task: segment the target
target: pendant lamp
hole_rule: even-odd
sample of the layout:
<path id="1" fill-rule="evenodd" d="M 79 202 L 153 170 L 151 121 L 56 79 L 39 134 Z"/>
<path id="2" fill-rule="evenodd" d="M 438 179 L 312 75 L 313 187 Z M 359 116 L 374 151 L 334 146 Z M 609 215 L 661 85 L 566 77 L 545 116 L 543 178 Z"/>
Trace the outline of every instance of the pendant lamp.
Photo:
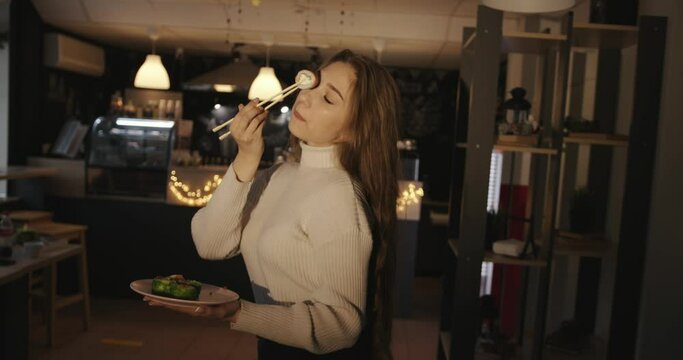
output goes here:
<path id="1" fill-rule="evenodd" d="M 266 66 L 260 68 L 258 74 L 252 83 L 249 90 L 248 97 L 250 99 L 258 98 L 261 99 L 266 99 L 283 90 L 280 83 L 276 76 L 273 68 L 269 66 L 270 47 L 273 42 L 266 42 Z"/>
<path id="2" fill-rule="evenodd" d="M 482 4 L 491 8 L 507 12 L 524 13 L 547 13 L 567 10 L 575 5 L 575 0 L 481 0 Z"/>
<path id="3" fill-rule="evenodd" d="M 165 90 L 170 89 L 170 82 L 168 74 L 162 63 L 160 56 L 155 54 L 155 44 L 158 39 L 158 35 L 154 32 L 150 32 L 150 37 L 152 41 L 152 54 L 148 54 L 144 62 L 136 74 L 134 82 L 134 86 L 138 88 L 143 88 Z"/>

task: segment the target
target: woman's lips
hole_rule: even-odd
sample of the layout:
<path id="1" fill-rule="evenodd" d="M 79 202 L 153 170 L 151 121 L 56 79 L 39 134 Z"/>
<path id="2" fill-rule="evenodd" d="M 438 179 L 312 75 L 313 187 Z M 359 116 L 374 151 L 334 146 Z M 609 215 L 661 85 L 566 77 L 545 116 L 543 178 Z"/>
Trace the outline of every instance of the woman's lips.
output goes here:
<path id="1" fill-rule="evenodd" d="M 294 110 L 293 113 L 294 117 L 301 121 L 305 122 L 306 121 L 301 115 L 298 111 Z"/>

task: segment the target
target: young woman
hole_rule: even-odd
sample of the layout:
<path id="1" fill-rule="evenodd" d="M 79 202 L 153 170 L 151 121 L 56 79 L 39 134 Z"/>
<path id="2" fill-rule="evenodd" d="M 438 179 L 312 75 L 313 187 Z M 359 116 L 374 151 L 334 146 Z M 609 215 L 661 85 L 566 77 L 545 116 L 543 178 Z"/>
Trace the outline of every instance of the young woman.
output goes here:
<path id="1" fill-rule="evenodd" d="M 240 151 L 207 206 L 197 212 L 192 221 L 192 234 L 199 256 L 208 259 L 224 259 L 242 253 L 252 284 L 255 303 L 243 300 L 220 306 L 176 310 L 202 316 L 228 320 L 232 328 L 258 335 L 259 358 L 304 358 L 320 356 L 330 358 L 390 358 L 392 285 L 394 268 L 394 233 L 397 186 L 399 94 L 392 77 L 374 61 L 345 50 L 332 57 L 320 70 L 320 84 L 313 89 L 301 91 L 294 105 L 289 127 L 297 160 L 256 173 L 264 148 L 261 133 L 267 114 L 253 101 L 241 107 L 230 129 Z"/>

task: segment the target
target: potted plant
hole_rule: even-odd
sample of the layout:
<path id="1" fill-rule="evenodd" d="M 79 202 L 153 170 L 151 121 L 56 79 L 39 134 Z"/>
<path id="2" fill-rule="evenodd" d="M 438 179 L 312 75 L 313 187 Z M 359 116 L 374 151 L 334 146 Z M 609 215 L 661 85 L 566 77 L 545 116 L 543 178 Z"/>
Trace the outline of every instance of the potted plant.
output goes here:
<path id="1" fill-rule="evenodd" d="M 28 258 L 35 258 L 38 254 L 43 245 L 43 243 L 39 234 L 33 230 L 30 229 L 25 225 L 17 231 L 14 235 L 13 240 L 14 244 L 20 246 L 23 250 L 24 256 Z"/>

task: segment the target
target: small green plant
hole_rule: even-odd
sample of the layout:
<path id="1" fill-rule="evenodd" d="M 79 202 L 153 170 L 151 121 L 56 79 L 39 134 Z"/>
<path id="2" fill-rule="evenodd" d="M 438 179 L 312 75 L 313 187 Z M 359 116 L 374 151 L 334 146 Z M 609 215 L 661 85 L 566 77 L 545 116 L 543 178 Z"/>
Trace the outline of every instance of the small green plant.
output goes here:
<path id="1" fill-rule="evenodd" d="M 14 235 L 14 242 L 18 245 L 23 245 L 30 242 L 39 242 L 40 238 L 39 234 L 33 230 L 30 229 L 25 225 L 17 231 Z"/>

